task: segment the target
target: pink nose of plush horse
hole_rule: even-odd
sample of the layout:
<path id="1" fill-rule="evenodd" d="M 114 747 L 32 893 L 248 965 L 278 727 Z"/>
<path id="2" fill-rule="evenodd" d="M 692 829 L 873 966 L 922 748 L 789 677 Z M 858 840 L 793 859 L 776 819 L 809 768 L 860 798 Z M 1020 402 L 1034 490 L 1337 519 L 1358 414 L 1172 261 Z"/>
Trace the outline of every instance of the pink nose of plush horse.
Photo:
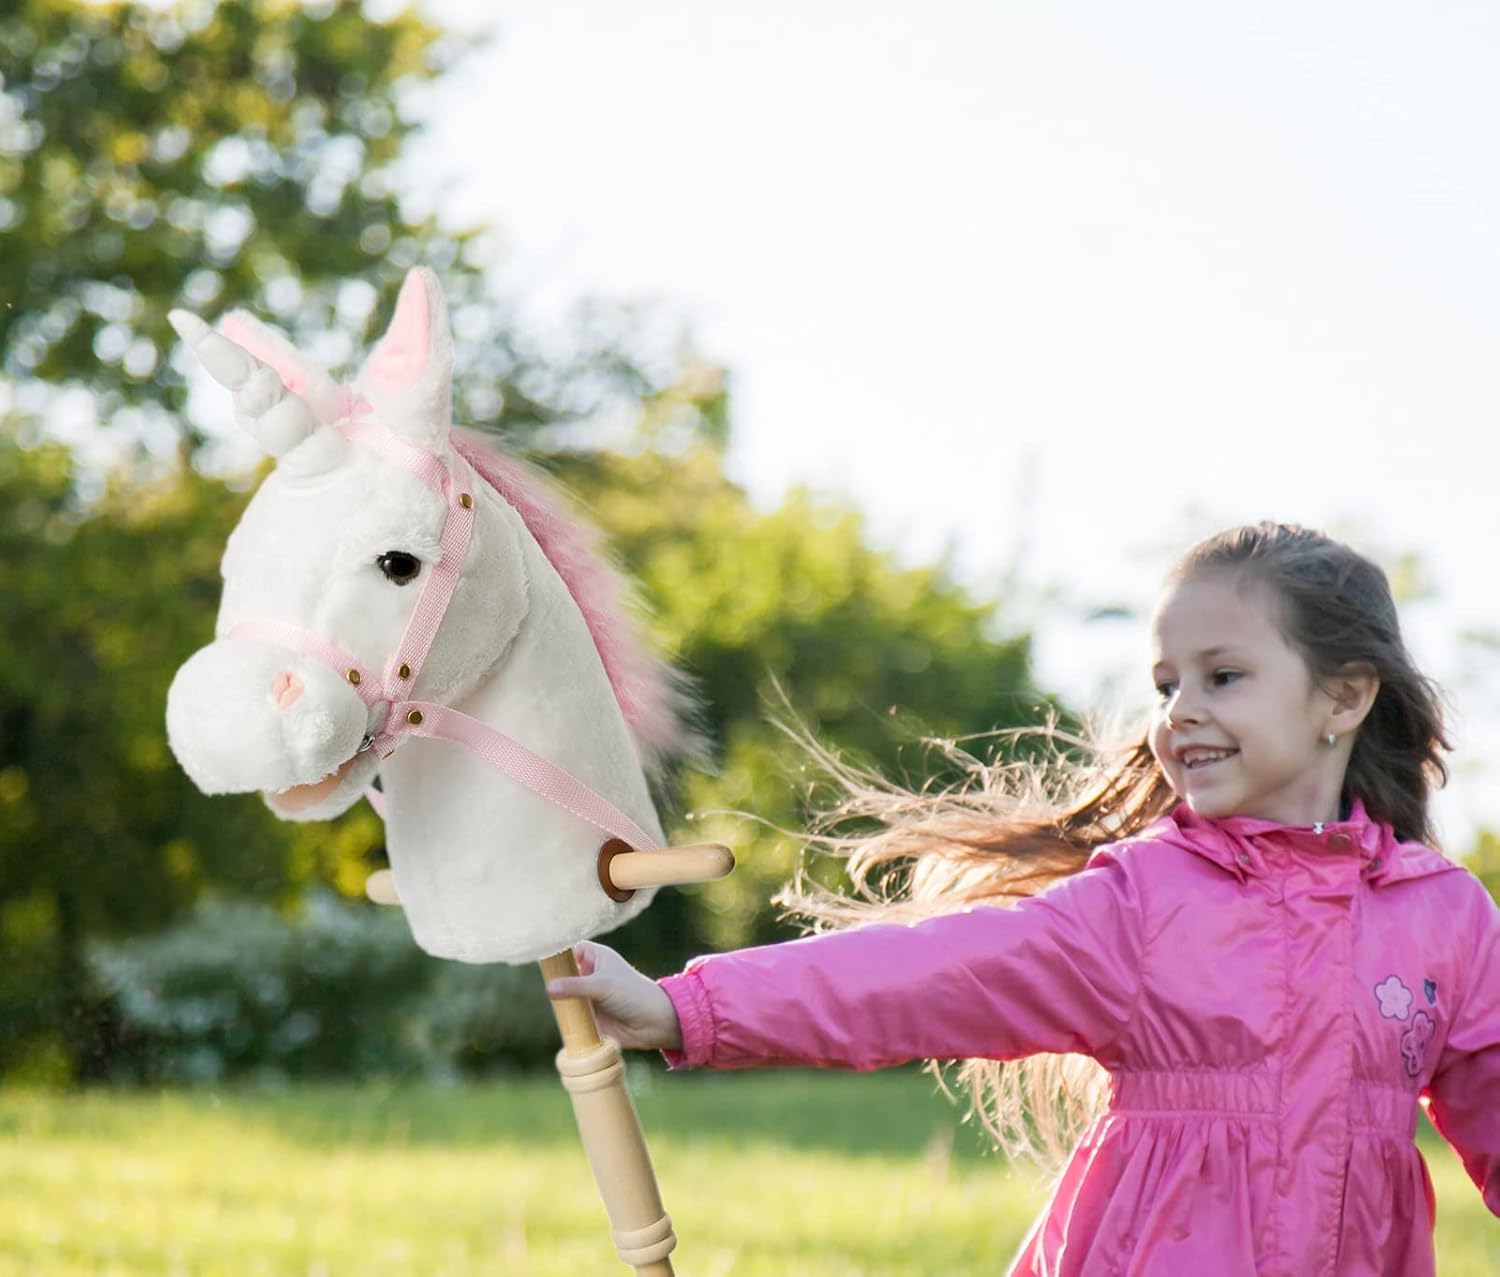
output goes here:
<path id="1" fill-rule="evenodd" d="M 302 681 L 295 675 L 287 671 L 282 671 L 273 678 L 271 685 L 271 695 L 281 709 L 289 709 L 300 699 L 304 689 Z"/>

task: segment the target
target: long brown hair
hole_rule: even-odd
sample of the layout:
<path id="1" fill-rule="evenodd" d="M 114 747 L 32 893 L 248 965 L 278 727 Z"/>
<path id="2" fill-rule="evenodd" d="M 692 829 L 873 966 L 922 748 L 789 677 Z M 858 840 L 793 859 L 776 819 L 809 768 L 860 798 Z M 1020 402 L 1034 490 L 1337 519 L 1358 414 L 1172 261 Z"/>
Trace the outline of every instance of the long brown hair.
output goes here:
<path id="1" fill-rule="evenodd" d="M 1006 906 L 1082 869 L 1097 847 L 1137 834 L 1171 809 L 1177 800 L 1149 747 L 1145 726 L 1120 746 L 1110 746 L 1096 733 L 1070 735 L 1049 724 L 1010 735 L 1023 757 L 987 763 L 950 745 L 945 752 L 964 776 L 957 784 L 912 792 L 807 743 L 838 796 L 809 832 L 808 851 L 842 859 L 850 890 L 829 890 L 805 867 L 776 901 L 816 932 L 881 920 L 914 921 L 978 904 Z M 1303 655 L 1314 680 L 1330 679 L 1354 667 L 1373 671 L 1380 683 L 1374 706 L 1356 736 L 1344 785 L 1346 797 L 1359 797 L 1373 819 L 1390 824 L 1399 838 L 1432 842 L 1430 792 L 1448 776 L 1440 752 L 1449 749 L 1437 687 L 1417 670 L 1405 647 L 1387 577 L 1377 565 L 1336 540 L 1293 525 L 1263 523 L 1227 530 L 1194 546 L 1168 573 L 1168 585 L 1219 572 L 1269 589 L 1286 640 Z M 957 1082 L 970 1093 L 971 1111 L 1001 1147 L 1057 1166 L 1105 1100 L 1104 1075 L 1090 1059 L 1043 1055 L 1008 1063 L 974 1059 L 957 1064 Z M 929 1062 L 940 1081 L 942 1064 Z"/>

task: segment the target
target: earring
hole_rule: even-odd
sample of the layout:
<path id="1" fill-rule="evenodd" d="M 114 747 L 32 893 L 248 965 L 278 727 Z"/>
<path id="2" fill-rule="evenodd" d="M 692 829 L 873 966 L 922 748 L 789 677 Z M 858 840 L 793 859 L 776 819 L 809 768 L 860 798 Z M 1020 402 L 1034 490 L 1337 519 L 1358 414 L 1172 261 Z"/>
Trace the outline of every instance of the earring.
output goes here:
<path id="1" fill-rule="evenodd" d="M 1337 744 L 1337 738 L 1336 734 L 1330 731 L 1324 739 L 1327 746 L 1331 748 L 1335 747 Z"/>

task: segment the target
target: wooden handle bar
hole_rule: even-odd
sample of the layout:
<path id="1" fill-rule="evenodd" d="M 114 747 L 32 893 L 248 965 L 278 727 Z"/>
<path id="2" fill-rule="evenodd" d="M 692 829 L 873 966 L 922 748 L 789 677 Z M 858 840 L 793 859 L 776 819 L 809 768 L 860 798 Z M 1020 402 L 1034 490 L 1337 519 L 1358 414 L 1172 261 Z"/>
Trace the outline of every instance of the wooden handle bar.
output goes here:
<path id="1" fill-rule="evenodd" d="M 702 843 L 656 850 L 622 852 L 611 859 L 609 867 L 611 880 L 618 889 L 626 890 L 709 881 L 724 877 L 731 872 L 735 864 L 733 853 L 726 845 L 715 843 Z"/>
<path id="2" fill-rule="evenodd" d="M 733 852 L 724 844 L 704 843 L 646 851 L 623 851 L 610 857 L 606 866 L 611 884 L 622 893 L 645 888 L 709 881 L 724 877 L 735 867 Z M 370 875 L 365 884 L 366 895 L 377 904 L 395 905 L 400 903 L 390 870 L 378 870 Z"/>

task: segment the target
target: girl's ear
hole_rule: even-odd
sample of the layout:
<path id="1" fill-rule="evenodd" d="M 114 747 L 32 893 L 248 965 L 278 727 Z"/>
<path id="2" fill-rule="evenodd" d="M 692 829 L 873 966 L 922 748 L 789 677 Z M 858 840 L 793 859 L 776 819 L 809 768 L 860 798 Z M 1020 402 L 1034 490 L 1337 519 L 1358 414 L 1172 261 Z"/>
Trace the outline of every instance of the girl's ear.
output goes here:
<path id="1" fill-rule="evenodd" d="M 1373 667 L 1364 663 L 1353 663 L 1325 683 L 1325 690 L 1333 701 L 1329 721 L 1329 730 L 1339 734 L 1352 733 L 1365 721 L 1372 709 L 1379 692 L 1380 682 Z"/>
<path id="2" fill-rule="evenodd" d="M 445 301 L 435 272 L 422 266 L 408 271 L 389 328 L 363 365 L 354 385 L 368 399 L 382 423 L 424 448 L 439 449 L 445 444 L 451 423 L 452 340 Z"/>

